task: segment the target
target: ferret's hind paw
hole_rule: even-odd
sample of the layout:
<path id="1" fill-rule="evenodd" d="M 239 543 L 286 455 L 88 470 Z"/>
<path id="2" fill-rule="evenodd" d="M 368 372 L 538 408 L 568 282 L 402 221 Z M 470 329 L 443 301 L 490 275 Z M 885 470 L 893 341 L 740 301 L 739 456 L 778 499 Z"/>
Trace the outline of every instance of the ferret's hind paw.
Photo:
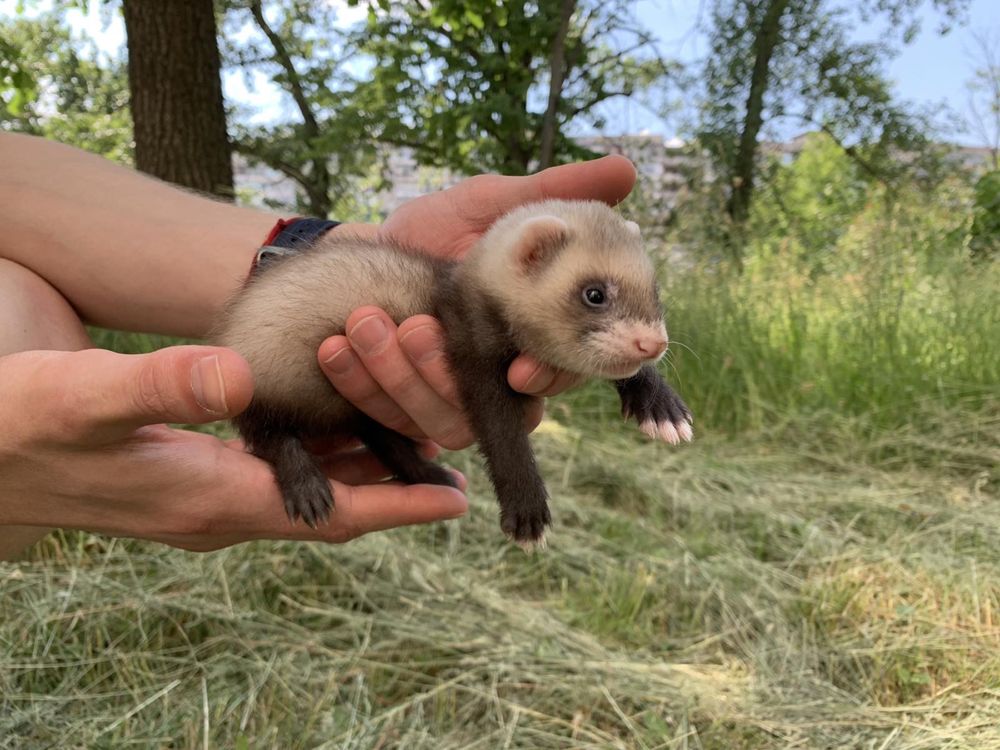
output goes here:
<path id="1" fill-rule="evenodd" d="M 501 527 L 508 538 L 527 552 L 545 548 L 545 530 L 551 523 L 551 517 L 547 504 L 529 508 L 520 508 L 501 514 Z"/>
<path id="2" fill-rule="evenodd" d="M 327 522 L 334 504 L 333 496 L 328 482 L 324 479 L 322 483 L 313 483 L 306 486 L 298 485 L 294 489 L 283 487 L 282 491 L 285 509 L 289 519 L 294 523 L 299 517 L 310 527 L 315 529 L 321 523 Z"/>

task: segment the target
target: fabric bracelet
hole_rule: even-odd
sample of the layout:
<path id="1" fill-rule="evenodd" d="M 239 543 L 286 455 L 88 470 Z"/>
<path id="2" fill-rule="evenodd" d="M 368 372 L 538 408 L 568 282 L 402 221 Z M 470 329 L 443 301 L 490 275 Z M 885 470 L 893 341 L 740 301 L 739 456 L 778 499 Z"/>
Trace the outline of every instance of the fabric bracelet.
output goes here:
<path id="1" fill-rule="evenodd" d="M 279 219 L 268 235 L 263 245 L 256 254 L 250 270 L 249 277 L 253 276 L 260 268 L 276 258 L 305 251 L 327 232 L 342 223 L 337 221 L 307 217 L 295 217 L 290 219 Z"/>

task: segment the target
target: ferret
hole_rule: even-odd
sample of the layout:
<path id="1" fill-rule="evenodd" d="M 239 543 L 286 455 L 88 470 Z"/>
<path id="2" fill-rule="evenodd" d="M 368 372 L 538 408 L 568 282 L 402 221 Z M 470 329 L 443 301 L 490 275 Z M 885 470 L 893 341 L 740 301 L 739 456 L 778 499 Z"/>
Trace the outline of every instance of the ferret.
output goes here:
<path id="1" fill-rule="evenodd" d="M 498 498 L 501 529 L 522 547 L 541 544 L 551 520 L 546 491 L 524 428 L 527 397 L 507 385 L 507 368 L 520 351 L 567 372 L 613 380 L 626 418 L 634 417 L 645 434 L 674 443 L 692 438 L 692 413 L 654 367 L 669 345 L 653 267 L 643 248 L 639 227 L 600 202 L 550 200 L 519 207 L 498 220 L 460 262 L 443 260 L 397 244 L 329 232 L 306 251 L 277 258 L 257 272 L 226 306 L 212 339 L 246 357 L 256 382 L 251 406 L 234 420 L 250 452 L 270 463 L 291 521 L 301 517 L 310 527 L 327 518 L 335 502 L 326 476 L 301 441 L 312 437 L 345 434 L 356 436 L 402 482 L 456 485 L 453 473 L 419 455 L 414 441 L 372 420 L 337 393 L 319 367 L 316 350 L 326 337 L 344 333 L 348 315 L 363 304 L 380 306 L 397 323 L 422 312 L 436 316 L 444 328 L 446 357 Z"/>

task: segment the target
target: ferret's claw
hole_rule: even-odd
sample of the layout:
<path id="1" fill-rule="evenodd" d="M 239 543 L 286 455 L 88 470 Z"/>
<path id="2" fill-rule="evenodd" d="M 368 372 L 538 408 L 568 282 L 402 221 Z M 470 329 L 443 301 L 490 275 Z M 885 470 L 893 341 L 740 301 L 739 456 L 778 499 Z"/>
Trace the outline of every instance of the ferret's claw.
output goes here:
<path id="1" fill-rule="evenodd" d="M 654 439 L 658 437 L 659 431 L 657 423 L 651 419 L 639 423 L 640 431 L 648 437 Z"/>
<path id="2" fill-rule="evenodd" d="M 551 515 L 544 497 L 538 499 L 538 503 L 532 503 L 501 511 L 501 527 L 508 538 L 527 552 L 544 548 L 545 544 L 545 530 L 551 523 Z"/>
<path id="3" fill-rule="evenodd" d="M 545 534 L 543 532 L 537 540 L 511 540 L 527 554 L 532 554 L 537 551 L 541 551 L 547 548 L 547 542 Z"/>
<path id="4" fill-rule="evenodd" d="M 687 442 L 691 442 L 693 439 L 693 429 L 689 421 L 683 421 L 676 426 L 676 430 L 680 438 Z"/>
<path id="5" fill-rule="evenodd" d="M 666 442 L 672 445 L 677 445 L 680 441 L 679 435 L 673 423 L 669 421 L 664 421 L 659 423 L 659 437 Z"/>

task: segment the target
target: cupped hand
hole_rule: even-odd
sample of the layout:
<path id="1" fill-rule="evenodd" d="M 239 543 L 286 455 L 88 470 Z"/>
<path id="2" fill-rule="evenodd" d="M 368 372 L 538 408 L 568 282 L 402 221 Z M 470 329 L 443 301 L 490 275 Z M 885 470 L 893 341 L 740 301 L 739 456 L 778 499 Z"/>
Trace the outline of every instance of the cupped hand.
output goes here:
<path id="1" fill-rule="evenodd" d="M 171 347 L 146 355 L 122 355 L 96 349 L 77 352 L 27 352 L 0 357 L 0 382 L 19 398 L 0 401 L 0 521 L 2 525 L 72 528 L 153 540 L 192 550 L 216 549 L 252 539 L 273 538 L 343 542 L 374 530 L 458 517 L 468 509 L 463 493 L 451 488 L 424 485 L 404 486 L 382 483 L 390 473 L 365 451 L 352 446 L 326 446 L 322 459 L 333 484 L 337 504 L 328 524 L 315 529 L 288 521 L 268 464 L 245 452 L 237 440 L 227 442 L 205 434 L 168 428 L 165 423 L 207 423 L 232 416 L 246 407 L 252 395 L 252 379 L 246 361 L 230 350 L 214 347 Z"/>
<path id="2" fill-rule="evenodd" d="M 385 312 L 372 306 L 356 310 L 347 321 L 346 336 L 333 336 L 321 344 L 318 357 L 324 371 L 339 392 L 379 422 L 412 437 L 427 437 L 448 449 L 460 449 L 474 441 L 444 359 L 441 325 L 433 318 L 422 314 L 396 325 Z M 447 190 L 414 199 L 393 212 L 380 227 L 359 229 L 363 233 L 400 242 L 443 258 L 460 259 L 498 218 L 520 205 L 547 199 L 601 200 L 614 206 L 628 195 L 637 175 L 631 162 L 621 156 L 610 156 L 592 161 L 555 167 L 527 177 L 484 175 L 469 178 Z M 507 380 L 514 390 L 538 397 L 552 396 L 580 382 L 578 377 L 543 365 L 528 355 L 521 355 L 511 364 Z M 543 416 L 540 397 L 529 409 L 527 429 L 533 429 Z M 356 225 L 345 225 L 342 231 L 359 231 Z"/>

